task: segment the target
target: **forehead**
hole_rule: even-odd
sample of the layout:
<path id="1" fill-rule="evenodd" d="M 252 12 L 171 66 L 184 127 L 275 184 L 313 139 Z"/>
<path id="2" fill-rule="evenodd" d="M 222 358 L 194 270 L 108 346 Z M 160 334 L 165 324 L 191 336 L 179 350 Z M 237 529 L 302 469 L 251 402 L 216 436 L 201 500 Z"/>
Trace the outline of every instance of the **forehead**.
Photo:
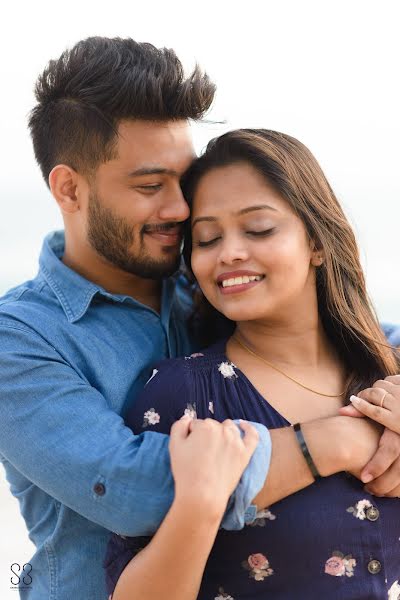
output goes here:
<path id="1" fill-rule="evenodd" d="M 130 171 L 143 165 L 161 167 L 179 172 L 186 170 L 195 156 L 190 125 L 186 120 L 159 122 L 138 120 L 134 121 L 123 121 L 118 126 L 117 160 L 119 167 L 128 169 Z"/>
<path id="2" fill-rule="evenodd" d="M 239 162 L 231 165 L 213 168 L 201 178 L 196 188 L 193 201 L 192 215 L 206 214 L 216 216 L 232 214 L 247 206 L 253 205 L 268 204 L 280 212 L 287 212 L 290 208 L 287 202 L 276 189 L 257 169 L 247 162 Z"/>

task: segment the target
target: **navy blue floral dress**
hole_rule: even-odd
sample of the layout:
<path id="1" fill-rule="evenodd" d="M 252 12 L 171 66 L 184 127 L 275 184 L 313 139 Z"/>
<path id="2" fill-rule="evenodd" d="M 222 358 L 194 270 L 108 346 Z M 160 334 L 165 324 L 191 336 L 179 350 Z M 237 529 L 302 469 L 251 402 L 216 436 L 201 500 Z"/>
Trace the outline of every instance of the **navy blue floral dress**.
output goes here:
<path id="1" fill-rule="evenodd" d="M 370 600 L 400 600 L 400 503 L 398 499 L 377 498 L 365 492 L 361 483 L 350 475 L 342 473 L 323 479 L 262 511 L 240 531 L 219 531 L 205 569 L 198 600 Z M 259 393 L 243 373 L 225 356 L 225 339 L 202 352 L 189 357 L 166 360 L 156 365 L 149 381 L 127 417 L 127 423 L 137 435 L 147 429 L 169 433 L 172 424 L 185 413 L 202 418 L 213 418 L 219 421 L 238 418 L 262 423 L 270 429 L 291 426 Z M 104 563 L 108 588 L 111 595 L 123 569 L 135 554 L 149 542 L 150 538 L 126 538 L 112 533 Z M 183 564 L 182 569 L 191 567 Z"/>

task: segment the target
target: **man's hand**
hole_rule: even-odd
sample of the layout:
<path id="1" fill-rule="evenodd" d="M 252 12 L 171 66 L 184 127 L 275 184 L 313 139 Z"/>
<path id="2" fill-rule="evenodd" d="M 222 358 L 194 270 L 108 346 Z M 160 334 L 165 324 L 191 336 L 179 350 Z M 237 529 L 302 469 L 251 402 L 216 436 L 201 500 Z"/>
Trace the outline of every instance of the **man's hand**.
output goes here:
<path id="1" fill-rule="evenodd" d="M 356 417 L 368 417 L 386 427 L 380 439 L 378 450 L 371 460 L 364 467 L 361 474 L 361 480 L 368 484 L 365 489 L 369 492 L 378 496 L 395 497 L 400 497 L 400 375 L 387 377 L 374 383 L 372 388 L 361 391 L 356 397 L 352 397 L 352 405 L 341 408 L 339 412 L 342 415 Z"/>

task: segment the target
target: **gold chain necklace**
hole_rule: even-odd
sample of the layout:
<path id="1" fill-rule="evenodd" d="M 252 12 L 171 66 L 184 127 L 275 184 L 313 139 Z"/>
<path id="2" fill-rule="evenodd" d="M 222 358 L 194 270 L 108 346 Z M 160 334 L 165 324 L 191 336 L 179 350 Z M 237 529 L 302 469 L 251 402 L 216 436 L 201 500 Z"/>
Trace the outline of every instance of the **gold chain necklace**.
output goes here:
<path id="1" fill-rule="evenodd" d="M 345 390 L 340 394 L 328 394 L 317 391 L 301 383 L 284 372 L 274 365 L 270 363 L 265 359 L 257 354 L 253 351 L 238 338 L 236 334 L 231 337 L 244 349 L 249 353 L 257 358 L 284 376 L 304 389 L 313 393 L 326 397 L 333 398 L 342 396 L 345 394 Z"/>

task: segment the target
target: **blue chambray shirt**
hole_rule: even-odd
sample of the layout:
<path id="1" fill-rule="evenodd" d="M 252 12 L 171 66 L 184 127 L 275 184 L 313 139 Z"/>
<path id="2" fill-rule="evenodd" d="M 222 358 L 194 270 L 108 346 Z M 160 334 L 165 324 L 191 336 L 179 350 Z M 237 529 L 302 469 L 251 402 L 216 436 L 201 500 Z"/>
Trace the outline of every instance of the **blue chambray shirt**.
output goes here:
<path id="1" fill-rule="evenodd" d="M 32 600 L 71 600 L 77 598 L 106 600 L 107 595 L 102 565 L 110 530 L 128 536 L 148 535 L 156 530 L 170 507 L 174 493 L 168 450 L 168 436 L 150 431 L 136 437 L 124 424 L 123 416 L 148 378 L 150 366 L 162 359 L 190 353 L 193 349 L 185 327 L 185 319 L 190 309 L 190 297 L 182 279 L 176 276 L 163 281 L 161 315 L 130 297 L 111 294 L 70 269 L 61 262 L 64 249 L 64 232 L 55 232 L 45 239 L 40 258 L 40 268 L 37 277 L 9 291 L 0 301 L 0 455 L 12 493 L 18 499 L 21 511 L 36 551 L 30 561 L 32 582 L 20 591 L 21 598 Z M 250 463 L 229 503 L 223 523 L 225 529 L 240 529 L 245 521 L 254 517 L 254 507 L 249 505 L 264 483 L 270 461 L 270 441 L 267 429 L 259 424 L 260 441 Z"/>

